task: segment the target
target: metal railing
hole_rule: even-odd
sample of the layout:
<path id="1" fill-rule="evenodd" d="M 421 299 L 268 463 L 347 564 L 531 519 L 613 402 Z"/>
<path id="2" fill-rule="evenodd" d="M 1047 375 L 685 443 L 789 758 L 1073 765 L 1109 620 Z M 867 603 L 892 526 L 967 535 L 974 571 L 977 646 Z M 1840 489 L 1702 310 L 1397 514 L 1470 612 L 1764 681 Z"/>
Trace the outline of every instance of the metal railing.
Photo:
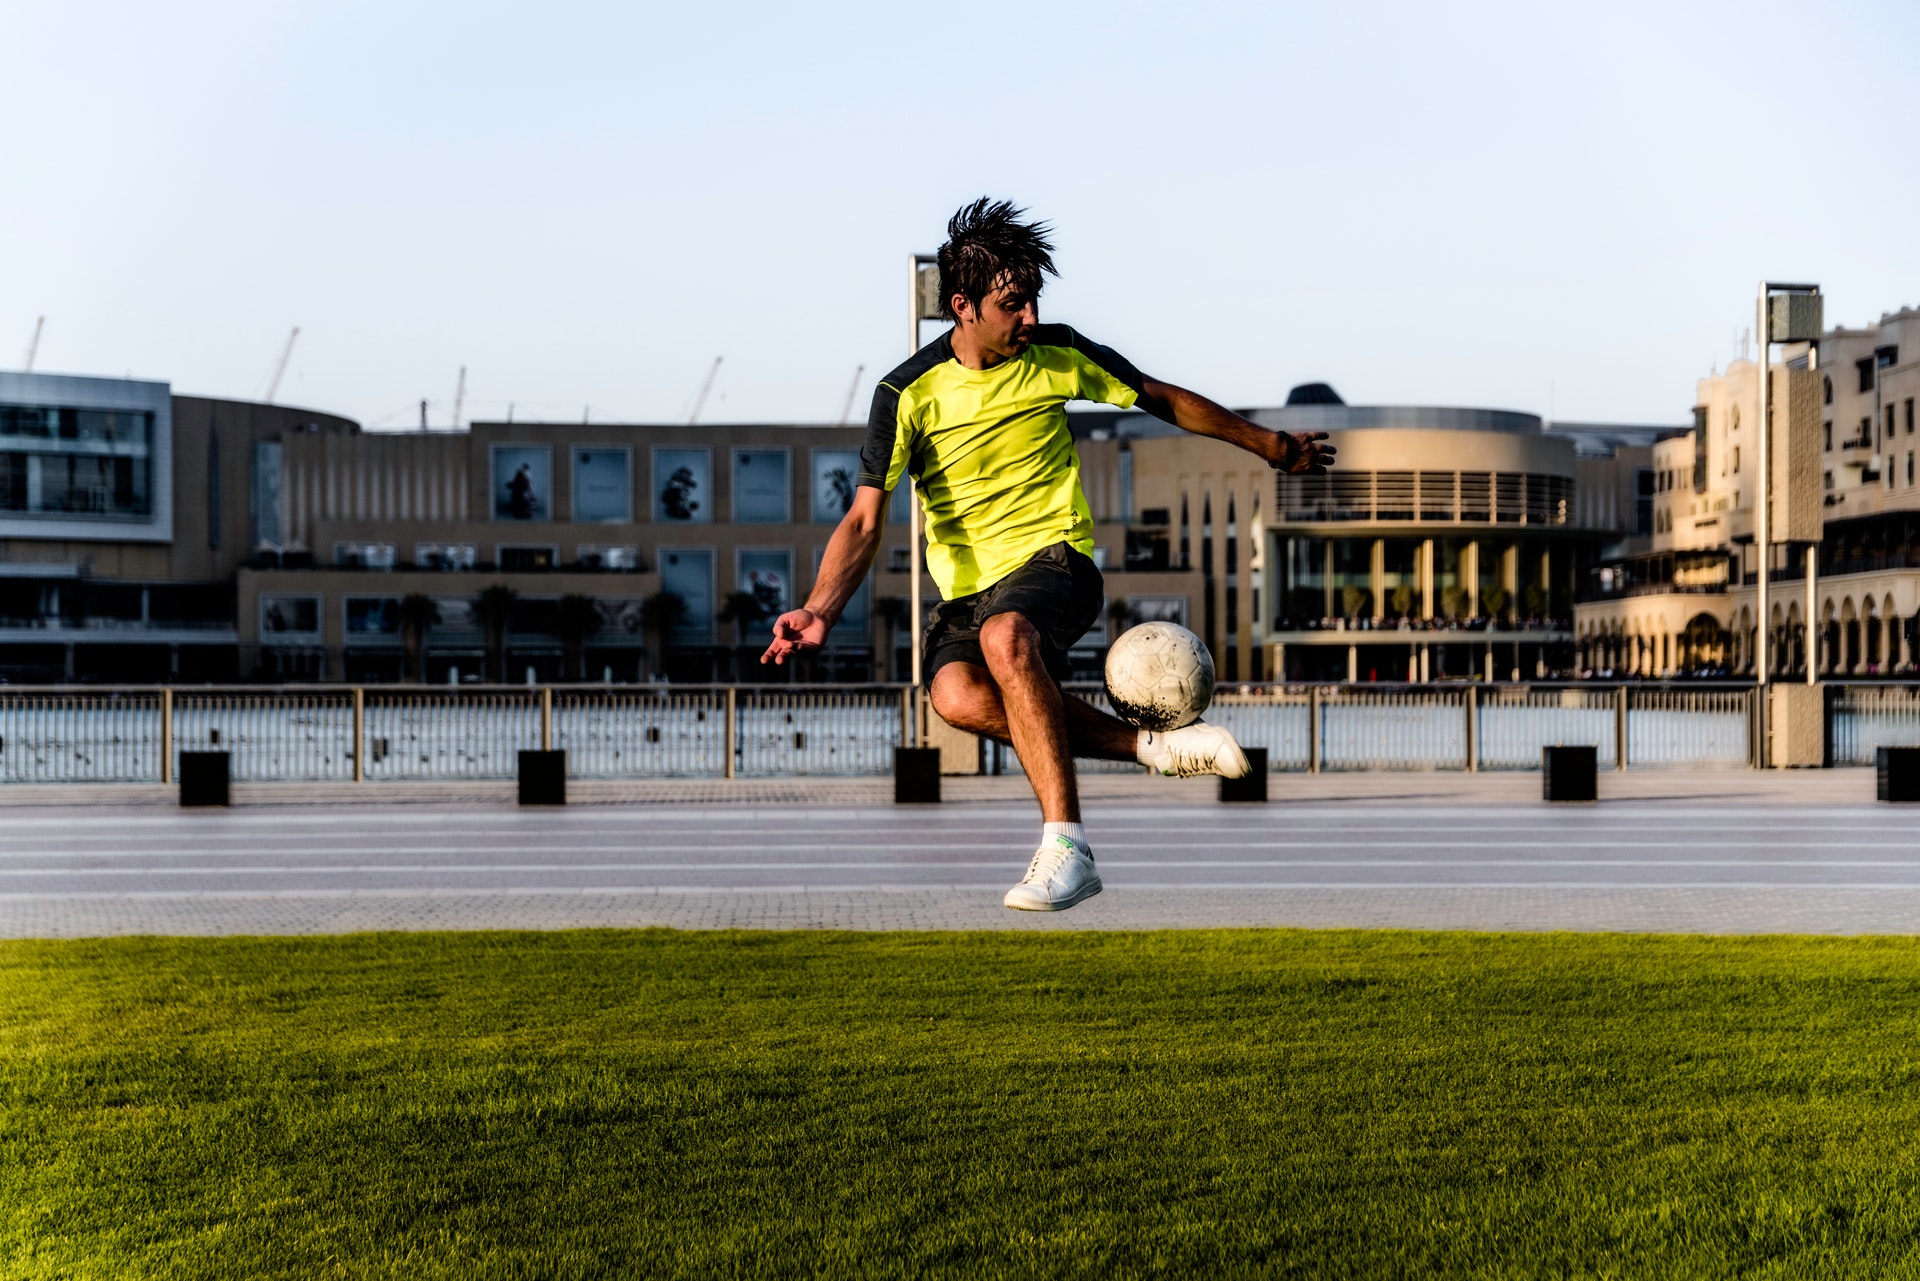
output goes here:
<path id="1" fill-rule="evenodd" d="M 1553 745 L 1595 746 L 1601 768 L 1750 765 L 1753 758 L 1753 686 L 1747 685 L 1632 686 L 1584 684 L 1239 685 L 1217 692 L 1206 718 L 1227 728 L 1243 745 L 1266 747 L 1270 771 L 1438 770 L 1527 770 L 1540 768 L 1542 748 Z M 1082 772 L 1130 772 L 1140 767 L 1125 762 L 1079 762 Z M 1069 686 L 1069 691 L 1105 708 L 1100 687 Z M 1003 768 L 1019 768 L 1010 749 L 1001 748 Z M 1623 740 L 1628 748 L 1624 762 L 1618 748 Z"/>
<path id="2" fill-rule="evenodd" d="M 181 750 L 225 750 L 236 782 L 513 779 L 520 749 L 563 748 L 575 778 L 880 776 L 890 772 L 893 748 L 913 739 L 913 701 L 898 685 L 648 686 L 97 689 L 0 690 L 0 782 L 170 782 Z M 1235 685 L 1219 689 L 1208 715 L 1248 747 L 1265 747 L 1273 771 L 1535 769 L 1544 745 L 1594 745 L 1602 768 L 1747 765 L 1753 762 L 1756 691 L 1750 685 L 1450 684 Z M 1828 719 L 1833 764 L 1870 763 L 1876 745 L 1920 743 L 1920 684 L 1836 686 Z M 1125 773 L 1142 768 L 1133 762 L 1082 762 L 1084 770 Z M 1019 769 L 1010 748 L 989 751 L 989 769 Z M 1103 690 L 1072 685 L 1069 690 L 1104 708 Z"/>
<path id="3" fill-rule="evenodd" d="M 1829 685 L 1827 719 L 1830 765 L 1874 765 L 1876 749 L 1883 746 L 1920 746 L 1920 684 L 1871 683 Z"/>

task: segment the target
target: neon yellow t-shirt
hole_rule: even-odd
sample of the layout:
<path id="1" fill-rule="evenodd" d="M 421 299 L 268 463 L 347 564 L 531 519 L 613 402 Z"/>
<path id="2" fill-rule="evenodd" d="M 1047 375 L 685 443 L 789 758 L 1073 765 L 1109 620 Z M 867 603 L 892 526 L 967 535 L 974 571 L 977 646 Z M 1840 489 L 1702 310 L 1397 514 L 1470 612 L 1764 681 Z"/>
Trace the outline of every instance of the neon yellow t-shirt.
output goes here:
<path id="1" fill-rule="evenodd" d="M 913 475 L 926 518 L 928 570 L 946 600 L 984 591 L 1045 547 L 1063 541 L 1090 555 L 1093 548 L 1093 524 L 1064 407 L 1069 400 L 1089 400 L 1125 408 L 1134 406 L 1143 384 L 1139 370 L 1112 350 L 1086 340 L 1066 325 L 1042 324 L 1019 357 L 977 372 L 954 359 L 949 332 L 884 378 L 876 389 L 858 484 L 891 492 L 905 472 Z"/>

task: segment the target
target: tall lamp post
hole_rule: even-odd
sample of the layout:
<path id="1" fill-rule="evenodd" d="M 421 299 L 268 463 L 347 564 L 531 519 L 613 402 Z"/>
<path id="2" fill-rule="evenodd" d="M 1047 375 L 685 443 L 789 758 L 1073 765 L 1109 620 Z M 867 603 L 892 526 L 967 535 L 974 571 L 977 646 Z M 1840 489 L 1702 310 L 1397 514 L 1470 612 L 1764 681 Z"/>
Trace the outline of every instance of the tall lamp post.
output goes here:
<path id="1" fill-rule="evenodd" d="M 915 714 L 915 745 L 925 746 L 927 741 L 926 715 L 920 705 L 923 676 L 921 635 L 924 621 L 922 599 L 922 514 L 910 469 L 905 478 L 909 488 L 910 660 L 911 685 Z M 910 261 L 910 303 L 909 356 L 921 348 L 921 322 L 941 317 L 938 262 L 934 255 L 913 254 Z"/>
<path id="2" fill-rule="evenodd" d="M 1770 561 L 1770 520 L 1773 488 L 1770 448 L 1773 431 L 1771 350 L 1774 343 L 1808 342 L 1810 364 L 1817 364 L 1822 324 L 1822 301 L 1818 285 L 1762 282 L 1758 291 L 1755 332 L 1758 339 L 1759 420 L 1757 457 L 1759 481 L 1756 497 L 1754 531 L 1757 554 L 1755 675 L 1760 694 L 1759 721 L 1762 765 L 1767 760 L 1767 694 L 1771 640 L 1768 594 Z M 1814 557 L 1810 551 L 1807 632 L 1808 680 L 1812 684 L 1815 661 L 1812 609 Z"/>

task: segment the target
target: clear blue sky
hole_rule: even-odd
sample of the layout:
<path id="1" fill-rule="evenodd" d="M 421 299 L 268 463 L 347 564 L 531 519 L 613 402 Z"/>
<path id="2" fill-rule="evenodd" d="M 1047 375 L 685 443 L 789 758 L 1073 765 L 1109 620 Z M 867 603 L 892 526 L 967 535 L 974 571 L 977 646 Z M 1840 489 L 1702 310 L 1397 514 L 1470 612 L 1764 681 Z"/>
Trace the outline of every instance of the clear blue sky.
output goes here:
<path id="1" fill-rule="evenodd" d="M 1920 119 L 1910 108 L 1920 57 L 1920 4 L 1879 2 L 1049 4 L 398 4 L 10 4 L 0 16 L 8 174 L 0 207 L 0 367 L 17 367 L 38 314 L 48 316 L 38 369 L 167 378 L 182 392 L 258 397 L 291 326 L 303 328 L 280 399 L 404 427 L 427 396 L 444 422 L 459 365 L 469 366 L 468 415 L 647 420 L 684 417 L 714 355 L 725 355 L 709 419 L 834 420 L 857 365 L 871 379 L 903 357 L 905 255 L 934 247 L 951 208 L 981 192 L 1015 199 L 1057 224 L 1062 275 L 1042 305 L 1162 376 L 1234 404 L 1275 404 L 1296 381 L 1331 380 L 1353 402 L 1475 404 L 1616 421 L 1681 421 L 1697 378 L 1730 355 L 1761 275 L 1821 281 L 1831 321 L 1858 324 L 1920 298 Z"/>

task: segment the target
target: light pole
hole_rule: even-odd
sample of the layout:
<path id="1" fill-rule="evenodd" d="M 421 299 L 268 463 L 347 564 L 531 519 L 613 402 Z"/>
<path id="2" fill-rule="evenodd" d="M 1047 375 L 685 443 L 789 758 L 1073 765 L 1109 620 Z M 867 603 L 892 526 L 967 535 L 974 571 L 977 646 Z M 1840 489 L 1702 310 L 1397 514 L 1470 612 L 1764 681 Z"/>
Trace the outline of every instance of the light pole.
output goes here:
<path id="1" fill-rule="evenodd" d="M 923 747 L 927 740 L 926 718 L 919 705 L 923 676 L 921 635 L 923 624 L 921 579 L 922 569 L 922 514 L 910 469 L 904 477 L 909 489 L 910 659 L 911 686 L 915 712 L 915 744 Z M 910 261 L 910 305 L 909 356 L 921 348 L 920 329 L 922 321 L 941 316 L 938 263 L 935 255 L 913 254 Z"/>
<path id="2" fill-rule="evenodd" d="M 1771 351 L 1773 343 L 1809 342 L 1810 362 L 1816 364 L 1823 312 L 1818 285 L 1761 282 L 1756 303 L 1757 370 L 1759 398 L 1757 462 L 1759 477 L 1755 503 L 1754 539 L 1757 551 L 1755 673 L 1759 696 L 1760 761 L 1767 762 L 1767 694 L 1771 637 L 1768 607 L 1768 579 L 1770 564 L 1770 517 L 1772 481 L 1770 446 L 1773 433 Z M 1812 651 L 1813 626 L 1810 612 L 1807 623 L 1809 680 L 1814 664 Z M 1809 610 L 1812 602 L 1811 559 L 1809 563 Z"/>

